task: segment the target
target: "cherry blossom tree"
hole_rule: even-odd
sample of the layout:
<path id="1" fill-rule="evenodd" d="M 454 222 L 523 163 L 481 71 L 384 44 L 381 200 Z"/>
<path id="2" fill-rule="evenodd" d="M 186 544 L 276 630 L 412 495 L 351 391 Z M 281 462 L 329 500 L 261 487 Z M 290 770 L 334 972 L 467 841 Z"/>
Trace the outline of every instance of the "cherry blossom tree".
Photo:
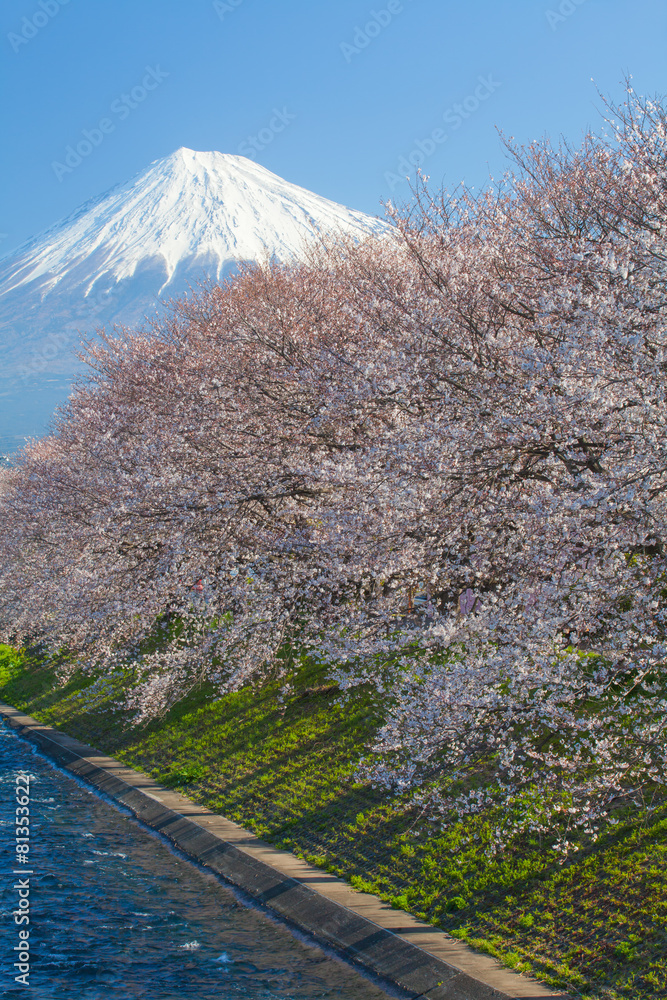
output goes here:
<path id="1" fill-rule="evenodd" d="M 0 501 L 0 617 L 6 638 L 69 651 L 71 661 L 107 674 L 131 664 L 138 680 L 129 697 L 140 718 L 162 711 L 203 678 L 225 689 L 286 672 L 285 649 L 302 649 L 326 662 L 343 688 L 372 683 L 383 698 L 387 720 L 368 752 L 363 771 L 373 781 L 402 791 L 437 819 L 483 809 L 497 817 L 497 845 L 519 830 L 558 831 L 557 845 L 568 850 L 575 826 L 591 834 L 621 806 L 651 804 L 665 784 L 665 369 L 667 141 L 665 108 L 629 93 L 626 105 L 611 109 L 603 136 L 588 136 L 579 150 L 542 143 L 513 151 L 515 171 L 483 192 L 433 193 L 420 181 L 410 207 L 390 211 L 394 234 L 357 244 L 341 239 L 324 240 L 305 263 L 249 267 L 222 286 L 203 287 L 147 331 L 103 333 L 84 350 L 88 370 L 48 437 L 29 446 L 3 479 Z"/>

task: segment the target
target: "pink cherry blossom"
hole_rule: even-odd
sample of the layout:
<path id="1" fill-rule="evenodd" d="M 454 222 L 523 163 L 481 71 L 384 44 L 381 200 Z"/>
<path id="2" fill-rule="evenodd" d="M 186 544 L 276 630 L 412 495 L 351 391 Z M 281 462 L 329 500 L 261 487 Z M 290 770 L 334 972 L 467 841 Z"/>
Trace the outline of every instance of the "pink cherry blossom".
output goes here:
<path id="1" fill-rule="evenodd" d="M 223 285 L 202 288 L 149 330 L 104 332 L 84 349 L 88 370 L 46 439 L 33 442 L 0 477 L 0 623 L 5 641 L 37 644 L 50 656 L 67 649 L 70 663 L 106 675 L 132 670 L 136 682 L 127 698 L 140 719 L 160 713 L 204 678 L 225 690 L 288 674 L 290 644 L 327 664 L 343 689 L 373 683 L 386 707 L 385 723 L 368 752 L 362 771 L 373 782 L 406 792 L 436 819 L 498 807 L 498 845 L 518 830 L 560 831 L 559 847 L 569 850 L 573 826 L 590 835 L 622 804 L 650 805 L 665 790 L 665 628 L 667 488 L 667 168 L 666 108 L 630 95 L 600 139 L 589 135 L 579 151 L 544 143 L 513 151 L 516 172 L 477 196 L 466 190 L 433 194 L 421 183 L 410 207 L 390 210 L 395 235 L 355 244 L 342 238 L 324 241 L 304 264 L 249 267 Z"/>

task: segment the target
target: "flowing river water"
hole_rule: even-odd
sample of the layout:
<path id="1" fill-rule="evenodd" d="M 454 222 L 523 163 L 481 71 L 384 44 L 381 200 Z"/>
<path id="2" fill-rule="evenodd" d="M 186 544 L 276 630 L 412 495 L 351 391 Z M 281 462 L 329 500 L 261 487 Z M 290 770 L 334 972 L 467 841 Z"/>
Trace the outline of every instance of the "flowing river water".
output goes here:
<path id="1" fill-rule="evenodd" d="M 259 1000 L 386 1000 L 387 993 L 350 967 L 293 935 L 289 929 L 246 903 L 215 876 L 178 855 L 161 840 L 75 779 L 57 768 L 4 725 L 0 724 L 0 868 L 3 874 L 0 901 L 0 997 L 45 1000 Z M 18 801 L 24 802 L 26 784 L 29 788 L 30 847 L 27 864 L 17 863 L 15 819 Z M 30 967 L 26 984 L 16 981 L 26 963 Z M 28 919 L 17 925 L 14 913 L 23 914 L 29 903 Z"/>

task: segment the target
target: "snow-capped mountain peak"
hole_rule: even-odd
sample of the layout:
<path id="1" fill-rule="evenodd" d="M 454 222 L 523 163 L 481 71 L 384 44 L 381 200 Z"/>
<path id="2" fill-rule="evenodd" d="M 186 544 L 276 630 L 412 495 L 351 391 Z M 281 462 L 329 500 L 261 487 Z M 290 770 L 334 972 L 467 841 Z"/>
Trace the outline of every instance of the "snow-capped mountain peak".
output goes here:
<path id="1" fill-rule="evenodd" d="M 135 325 L 156 312 L 161 300 L 181 294 L 201 279 L 220 280 L 241 262 L 297 259 L 316 234 L 340 233 L 359 238 L 388 229 L 385 222 L 335 203 L 284 180 L 250 159 L 237 155 L 196 151 L 183 147 L 155 161 L 130 180 L 83 204 L 77 210 L 0 260 L 0 345 L 3 363 L 0 372 L 0 447 L 4 438 L 13 437 L 19 411 L 24 433 L 35 433 L 45 425 L 44 414 L 66 395 L 67 383 L 79 366 L 74 354 L 82 335 L 116 322 Z M 30 414 L 40 412 L 37 424 Z"/>
<path id="2" fill-rule="evenodd" d="M 218 279 L 238 261 L 297 257 L 312 233 L 330 230 L 361 234 L 383 226 L 382 222 L 334 203 L 286 181 L 246 157 L 216 152 L 199 152 L 183 147 L 155 162 L 131 180 L 80 207 L 74 213 L 0 262 L 0 301 L 9 292 L 39 283 L 42 297 L 75 274 L 78 293 L 87 296 L 96 287 L 109 287 L 132 278 L 147 267 L 161 272 L 162 281 L 154 294 L 161 294 L 177 277 L 179 268 L 192 276 L 198 258 L 202 275 Z"/>

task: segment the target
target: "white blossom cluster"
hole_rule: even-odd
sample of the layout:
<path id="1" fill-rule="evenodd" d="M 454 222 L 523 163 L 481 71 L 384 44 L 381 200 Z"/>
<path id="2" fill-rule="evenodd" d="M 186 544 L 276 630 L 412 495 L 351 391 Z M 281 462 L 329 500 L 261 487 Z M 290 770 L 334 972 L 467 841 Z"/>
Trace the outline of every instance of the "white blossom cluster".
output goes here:
<path id="1" fill-rule="evenodd" d="M 558 831 L 557 846 L 568 851 L 572 829 L 591 834 L 630 803 L 645 807 L 659 800 L 665 785 L 667 706 L 665 687 L 667 424 L 667 110 L 631 93 L 608 121 L 609 136 L 588 137 L 579 151 L 539 143 L 515 152 L 516 171 L 495 189 L 435 196 L 422 184 L 410 209 L 392 212 L 396 237 L 322 245 L 303 265 L 254 267 L 181 303 L 148 334 L 119 330 L 85 350 L 90 374 L 77 388 L 50 436 L 31 445 L 3 476 L 0 493 L 0 623 L 7 641 L 38 643 L 106 673 L 133 663 L 142 682 L 130 694 L 140 719 L 161 712 L 202 679 L 228 689 L 286 669 L 283 653 L 290 643 L 327 663 L 343 688 L 372 683 L 383 700 L 386 721 L 365 760 L 363 773 L 374 782 L 407 793 L 432 818 L 488 811 L 497 816 L 497 843 L 522 830 Z"/>

